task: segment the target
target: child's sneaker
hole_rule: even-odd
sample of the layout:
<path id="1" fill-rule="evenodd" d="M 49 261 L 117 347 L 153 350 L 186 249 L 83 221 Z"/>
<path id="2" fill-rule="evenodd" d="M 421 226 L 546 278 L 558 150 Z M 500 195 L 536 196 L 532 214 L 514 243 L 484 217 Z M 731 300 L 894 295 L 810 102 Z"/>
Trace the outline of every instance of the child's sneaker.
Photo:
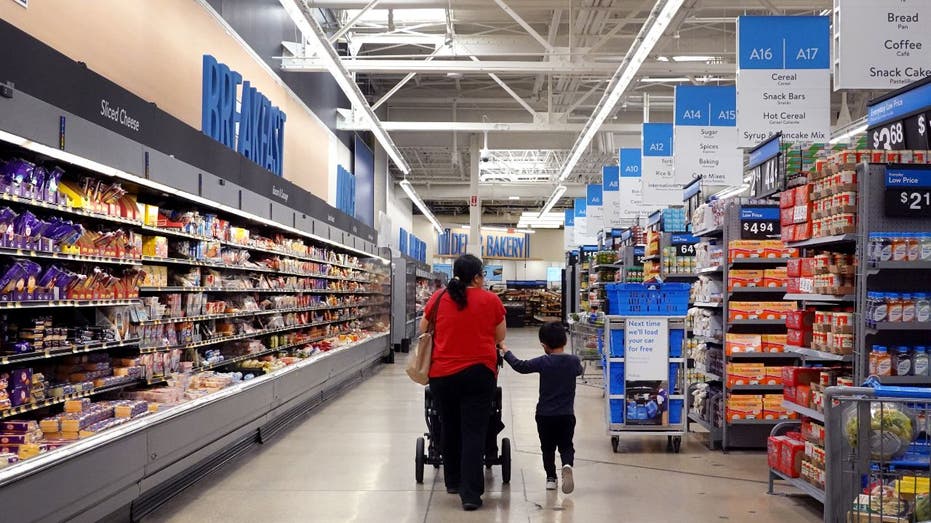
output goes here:
<path id="1" fill-rule="evenodd" d="M 557 479 L 555 478 L 547 478 L 546 483 L 546 490 L 556 490 L 557 488 Z"/>
<path id="2" fill-rule="evenodd" d="M 574 488 L 573 471 L 573 467 L 567 464 L 562 466 L 562 492 L 565 494 L 569 494 L 573 492 Z M 555 481 L 554 483 L 554 489 L 555 487 Z"/>

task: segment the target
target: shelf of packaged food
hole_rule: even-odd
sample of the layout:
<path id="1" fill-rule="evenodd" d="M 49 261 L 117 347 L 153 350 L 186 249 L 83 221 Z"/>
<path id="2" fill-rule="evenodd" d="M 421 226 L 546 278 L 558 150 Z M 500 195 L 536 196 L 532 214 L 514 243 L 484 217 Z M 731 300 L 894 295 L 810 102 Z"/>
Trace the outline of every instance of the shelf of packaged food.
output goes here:
<path id="1" fill-rule="evenodd" d="M 884 385 L 918 386 L 923 387 L 931 387 L 931 376 L 882 376 L 877 378 L 880 383 Z"/>
<path id="2" fill-rule="evenodd" d="M 805 356 L 809 359 L 827 361 L 851 362 L 853 359 L 853 355 L 843 355 L 825 352 L 805 347 L 786 345 L 784 347 L 785 351 Z"/>
<path id="3" fill-rule="evenodd" d="M 17 364 L 25 362 L 77 354 L 121 348 L 137 347 L 139 343 L 140 339 L 132 339 L 119 342 L 95 342 L 86 344 L 76 345 L 65 348 L 56 348 L 20 354 L 11 354 L 0 357 L 0 365 Z"/>
<path id="4" fill-rule="evenodd" d="M 599 264 L 591 266 L 591 270 L 615 270 L 620 268 L 621 266 L 618 262 L 613 264 Z"/>
<path id="5" fill-rule="evenodd" d="M 697 272 L 698 275 L 703 275 L 723 273 L 723 266 L 714 266 L 716 267 L 711 267 L 699 269 Z"/>
<path id="6" fill-rule="evenodd" d="M 195 322 L 229 318 L 238 318 L 264 315 L 283 314 L 306 312 L 332 310 L 366 307 L 373 307 L 388 304 L 384 302 L 373 303 L 369 302 L 366 303 L 360 303 L 332 306 L 320 306 L 304 307 L 281 309 L 271 309 L 225 313 L 185 317 L 168 318 L 153 320 L 146 320 L 132 323 L 140 325 L 158 325 L 178 323 Z"/>
<path id="7" fill-rule="evenodd" d="M 867 271 L 871 273 L 875 273 L 884 270 L 931 270 L 931 261 L 880 261 L 878 262 L 874 262 L 869 265 Z"/>
<path id="8" fill-rule="evenodd" d="M 785 320 L 771 320 L 749 319 L 744 319 L 740 320 L 729 320 L 727 323 L 728 327 L 737 326 L 785 326 L 786 324 Z"/>
<path id="9" fill-rule="evenodd" d="M 691 305 L 700 308 L 707 308 L 718 309 L 723 308 L 723 302 L 696 302 Z"/>
<path id="10" fill-rule="evenodd" d="M 675 279 L 694 278 L 698 278 L 698 273 L 668 273 L 661 276 L 665 279 Z"/>
<path id="11" fill-rule="evenodd" d="M 721 227 L 714 227 L 716 228 L 700 231 L 696 231 L 692 233 L 693 236 L 698 237 L 712 237 L 719 236 L 723 235 L 723 226 Z"/>
<path id="12" fill-rule="evenodd" d="M 730 261 L 730 268 L 737 268 L 751 266 L 765 266 L 763 267 L 779 266 L 787 264 L 789 258 L 737 258 Z"/>
<path id="13" fill-rule="evenodd" d="M 750 426 L 757 425 L 761 426 L 768 425 L 773 425 L 791 420 L 779 419 L 743 419 L 741 420 L 730 420 L 726 423 L 729 425 L 743 425 Z"/>
<path id="14" fill-rule="evenodd" d="M 783 352 L 734 352 L 726 357 L 730 359 L 796 359 L 799 357 L 794 354 Z"/>
<path id="15" fill-rule="evenodd" d="M 733 385 L 726 388 L 733 392 L 777 392 L 783 390 L 783 385 Z"/>
<path id="16" fill-rule="evenodd" d="M 792 486 L 801 491 L 805 494 L 824 504 L 826 500 L 826 496 L 825 491 L 815 486 L 800 478 L 793 478 L 777 470 L 770 468 L 770 473 L 778 477 Z"/>
<path id="17" fill-rule="evenodd" d="M 705 366 L 697 363 L 693 370 L 699 373 L 704 375 L 706 379 L 705 381 L 723 381 L 722 377 L 718 373 L 710 372 L 704 367 Z"/>
<path id="18" fill-rule="evenodd" d="M 238 341 L 246 339 L 275 334 L 306 328 L 319 327 L 333 324 L 349 322 L 371 316 L 371 314 L 365 314 L 342 319 L 334 320 L 323 322 L 315 322 L 270 329 L 262 329 L 247 333 L 230 336 L 223 336 L 201 341 L 181 345 L 164 347 L 149 347 L 140 349 L 140 353 L 150 353 L 165 352 L 174 349 L 195 349 L 222 343 L 233 341 Z"/>
<path id="19" fill-rule="evenodd" d="M 662 258 L 660 254 L 655 254 L 653 255 L 648 255 L 643 257 L 642 260 L 645 261 L 658 261 Z"/>
<path id="20" fill-rule="evenodd" d="M 283 276 L 294 276 L 315 279 L 342 281 L 365 284 L 376 284 L 376 281 L 365 279 L 355 279 L 319 273 L 312 273 L 272 269 L 265 267 L 226 264 L 201 260 L 195 260 L 176 258 L 168 258 L 149 256 L 143 256 L 141 261 L 153 264 L 181 265 L 203 267 L 225 270 L 231 270 L 262 273 L 268 273 Z"/>
<path id="21" fill-rule="evenodd" d="M 817 247 L 823 247 L 840 244 L 857 242 L 857 234 L 844 234 L 842 235 L 836 235 L 795 242 L 787 242 L 786 245 L 791 248 L 801 248 L 808 247 L 812 248 Z"/>
<path id="22" fill-rule="evenodd" d="M 139 226 L 143 225 L 141 221 L 131 220 L 125 218 L 87 211 L 83 209 L 75 208 L 65 205 L 55 204 L 29 198 L 20 197 L 6 193 L 0 193 L 0 200 L 5 201 L 12 202 L 37 208 L 46 209 L 99 220 L 129 225 Z"/>
<path id="23" fill-rule="evenodd" d="M 193 368 L 194 373 L 207 371 L 218 368 L 267 355 L 283 351 L 324 340 L 328 336 L 323 336 L 306 340 L 301 342 L 248 354 L 225 360 L 199 366 Z"/>
<path id="24" fill-rule="evenodd" d="M 721 427 L 715 427 L 708 421 L 701 417 L 698 413 L 694 412 L 689 412 L 688 417 L 691 421 L 695 422 L 706 430 L 712 433 L 719 431 Z"/>
<path id="25" fill-rule="evenodd" d="M 735 287 L 729 291 L 729 295 L 754 294 L 752 295 L 761 294 L 770 294 L 783 295 L 787 292 L 787 287 Z"/>
<path id="26" fill-rule="evenodd" d="M 692 338 L 701 343 L 707 343 L 719 345 L 723 345 L 722 339 L 718 337 L 706 336 L 698 335 L 694 335 Z"/>
<path id="27" fill-rule="evenodd" d="M 782 405 L 785 409 L 799 414 L 823 423 L 825 422 L 825 417 L 824 413 L 818 411 L 783 399 Z"/>
<path id="28" fill-rule="evenodd" d="M 103 300 L 63 300 L 41 301 L 22 301 L 0 302 L 0 309 L 59 308 L 89 307 L 128 306 L 140 303 L 137 299 L 105 299 Z"/>
<path id="29" fill-rule="evenodd" d="M 0 255 L 14 256 L 56 260 L 95 263 L 136 266 L 141 265 L 141 260 L 137 259 L 90 255 L 64 254 L 66 253 L 41 251 L 0 247 Z"/>
<path id="30" fill-rule="evenodd" d="M 931 331 L 931 323 L 925 322 L 881 322 L 872 325 L 867 328 L 868 332 L 891 331 Z"/>
<path id="31" fill-rule="evenodd" d="M 783 299 L 787 301 L 821 302 L 828 303 L 852 303 L 856 301 L 856 295 L 850 295 L 840 296 L 817 294 L 794 294 L 786 294 Z"/>
<path id="32" fill-rule="evenodd" d="M 99 388 L 94 388 L 89 390 L 44 400 L 37 402 L 27 404 L 0 411 L 0 419 L 6 419 L 26 413 L 56 405 L 61 404 L 69 400 L 78 399 L 92 396 L 98 394 L 119 390 L 131 386 L 143 383 L 145 382 L 137 379 L 132 379 L 121 383 Z"/>

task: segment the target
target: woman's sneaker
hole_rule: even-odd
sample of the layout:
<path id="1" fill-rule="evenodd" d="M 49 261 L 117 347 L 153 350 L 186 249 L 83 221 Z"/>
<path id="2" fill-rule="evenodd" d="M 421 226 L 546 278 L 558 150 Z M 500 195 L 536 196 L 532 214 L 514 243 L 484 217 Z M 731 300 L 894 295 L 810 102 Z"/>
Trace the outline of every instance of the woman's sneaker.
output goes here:
<path id="1" fill-rule="evenodd" d="M 557 479 L 555 478 L 547 478 L 546 483 L 546 490 L 556 490 L 557 488 Z"/>
<path id="2" fill-rule="evenodd" d="M 572 466 L 567 464 L 562 466 L 562 491 L 564 494 L 568 494 L 572 493 L 574 489 L 573 468 Z M 554 483 L 554 489 L 555 487 L 555 481 Z"/>

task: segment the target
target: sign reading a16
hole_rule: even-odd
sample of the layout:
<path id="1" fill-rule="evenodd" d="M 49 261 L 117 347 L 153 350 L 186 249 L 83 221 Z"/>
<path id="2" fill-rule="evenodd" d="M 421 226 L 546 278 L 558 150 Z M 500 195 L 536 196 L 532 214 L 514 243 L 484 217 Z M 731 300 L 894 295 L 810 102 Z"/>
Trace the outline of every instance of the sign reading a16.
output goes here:
<path id="1" fill-rule="evenodd" d="M 772 60 L 774 56 L 772 48 L 755 48 L 751 50 L 749 57 L 750 60 L 760 60 L 767 61 Z"/>

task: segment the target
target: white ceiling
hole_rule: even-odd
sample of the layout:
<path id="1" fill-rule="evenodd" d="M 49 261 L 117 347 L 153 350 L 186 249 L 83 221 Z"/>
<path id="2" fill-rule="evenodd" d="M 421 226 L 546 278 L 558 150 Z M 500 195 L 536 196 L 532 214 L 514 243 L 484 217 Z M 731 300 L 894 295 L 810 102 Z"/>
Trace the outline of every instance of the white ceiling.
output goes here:
<path id="1" fill-rule="evenodd" d="M 487 212 L 510 215 L 522 209 L 537 209 L 551 192 L 562 163 L 602 95 L 603 90 L 656 2 L 645 0 L 309 0 L 310 7 L 330 10 L 340 22 L 325 28 L 350 50 L 343 60 L 412 168 L 409 178 L 423 198 L 440 213 L 467 207 L 470 149 L 474 134 L 480 145 L 487 130 L 491 161 L 482 164 L 482 179 L 490 185 L 481 189 Z M 646 120 L 671 121 L 673 86 L 681 82 L 716 85 L 733 83 L 735 74 L 736 17 L 743 14 L 818 14 L 832 8 L 832 0 L 688 0 L 655 49 L 570 180 L 576 183 L 599 177 L 602 165 L 616 162 L 616 148 L 639 143 L 639 124 Z M 290 43 L 282 66 L 295 70 L 318 71 L 324 67 L 300 44 Z M 849 98 L 851 112 L 862 114 L 867 94 Z M 365 128 L 346 114 L 342 126 L 347 129 Z M 840 108 L 840 94 L 834 93 L 835 119 Z M 565 206 L 573 194 L 572 189 L 561 202 Z M 518 193 L 520 200 L 506 199 Z"/>

